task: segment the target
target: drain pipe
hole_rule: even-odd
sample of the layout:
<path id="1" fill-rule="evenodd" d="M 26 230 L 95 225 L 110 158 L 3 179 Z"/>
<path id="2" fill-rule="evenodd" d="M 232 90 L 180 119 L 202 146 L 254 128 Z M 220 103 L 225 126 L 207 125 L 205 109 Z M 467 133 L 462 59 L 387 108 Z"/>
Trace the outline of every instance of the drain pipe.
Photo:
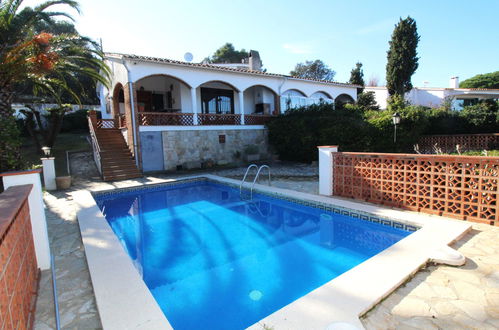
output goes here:
<path id="1" fill-rule="evenodd" d="M 56 279 L 55 268 L 54 257 L 52 253 L 51 254 L 51 261 L 52 281 L 53 289 L 54 305 L 55 313 L 56 329 L 59 330 L 61 329 L 60 324 L 59 306 L 58 301 L 57 288 Z"/>
<path id="2" fill-rule="evenodd" d="M 130 79 L 130 70 L 125 60 L 122 57 L 122 63 L 126 69 L 127 71 L 127 78 L 128 82 L 127 82 L 130 86 L 129 90 L 130 96 L 132 119 L 132 126 L 133 142 L 133 146 L 135 157 L 135 162 L 138 169 L 139 167 L 139 159 L 137 141 L 137 137 L 136 126 L 134 100 L 134 94 Z"/>

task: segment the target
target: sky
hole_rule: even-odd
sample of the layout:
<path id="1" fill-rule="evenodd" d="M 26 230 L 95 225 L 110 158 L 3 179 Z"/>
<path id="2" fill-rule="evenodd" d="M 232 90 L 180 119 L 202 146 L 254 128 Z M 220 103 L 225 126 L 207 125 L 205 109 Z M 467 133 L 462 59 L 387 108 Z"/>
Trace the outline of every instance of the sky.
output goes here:
<path id="1" fill-rule="evenodd" d="M 499 0 L 431 0 L 406 1 L 376 0 L 339 1 L 315 0 L 302 1 L 294 0 L 234 0 L 230 1 L 214 0 L 207 1 L 195 0 L 172 1 L 150 0 L 80 0 L 81 15 L 75 15 L 77 28 L 80 33 L 97 40 L 101 39 L 105 51 L 160 57 L 182 60 L 187 51 L 194 55 L 194 62 L 199 62 L 225 43 L 230 41 L 237 49 L 258 50 L 267 72 L 288 74 L 298 62 L 320 59 L 336 72 L 335 81 L 348 82 L 351 70 L 359 60 L 363 65 L 366 83 L 371 77 L 378 77 L 381 86 L 385 83 L 386 52 L 393 28 L 400 18 L 410 16 L 416 20 L 420 38 L 418 53 L 420 57 L 418 69 L 412 78 L 413 86 L 448 87 L 450 77 L 459 76 L 461 81 L 475 75 L 499 70 Z M 37 3 L 30 0 L 26 3 Z"/>

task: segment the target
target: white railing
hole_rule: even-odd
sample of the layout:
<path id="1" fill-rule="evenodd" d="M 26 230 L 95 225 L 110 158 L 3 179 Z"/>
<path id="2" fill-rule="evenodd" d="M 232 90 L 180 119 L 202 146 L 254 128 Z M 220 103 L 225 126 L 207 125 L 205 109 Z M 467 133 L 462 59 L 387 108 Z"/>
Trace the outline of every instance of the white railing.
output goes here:
<path id="1" fill-rule="evenodd" d="M 94 124 L 91 117 L 89 115 L 88 119 L 89 129 L 92 145 L 93 153 L 93 157 L 97 168 L 100 174 L 102 175 L 101 153 L 101 152 L 95 132 Z"/>

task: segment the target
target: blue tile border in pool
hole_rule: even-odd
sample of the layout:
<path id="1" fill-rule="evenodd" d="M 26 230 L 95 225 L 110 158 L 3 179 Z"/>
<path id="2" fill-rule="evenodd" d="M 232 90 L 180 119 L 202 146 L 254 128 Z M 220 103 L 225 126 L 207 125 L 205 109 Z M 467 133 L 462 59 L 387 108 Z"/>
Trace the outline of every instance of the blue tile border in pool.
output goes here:
<path id="1" fill-rule="evenodd" d="M 255 188 L 254 193 L 263 195 L 297 204 L 315 208 L 341 215 L 345 215 L 354 218 L 395 228 L 413 232 L 417 231 L 420 227 L 416 225 L 400 222 L 394 219 L 382 218 L 371 214 L 367 212 L 340 207 L 326 203 L 292 197 L 281 193 L 265 191 Z M 201 178 L 193 178 L 161 183 L 122 188 L 117 188 L 109 190 L 99 191 L 92 192 L 93 197 L 111 196 L 116 194 L 125 193 L 131 193 L 143 191 L 151 191 L 164 190 L 167 188 L 190 186 L 199 182 L 206 182 L 228 186 L 239 189 L 239 185 L 232 183 L 219 181 L 208 178 L 199 177 Z M 247 188 L 242 188 L 246 191 L 250 190 Z"/>

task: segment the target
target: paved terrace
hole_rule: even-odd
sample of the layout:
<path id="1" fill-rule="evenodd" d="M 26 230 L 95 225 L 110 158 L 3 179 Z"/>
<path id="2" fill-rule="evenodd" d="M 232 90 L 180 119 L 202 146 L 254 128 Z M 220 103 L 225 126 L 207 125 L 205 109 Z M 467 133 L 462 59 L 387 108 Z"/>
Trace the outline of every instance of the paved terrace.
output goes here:
<path id="1" fill-rule="evenodd" d="M 442 328 L 455 329 L 499 329 L 499 228 L 479 224 L 475 224 L 472 231 L 453 246 L 467 257 L 466 265 L 459 267 L 431 265 L 422 270 L 383 301 L 361 318 L 366 329 L 438 329 Z M 166 179 L 180 177 L 176 175 L 161 175 L 134 180 L 109 183 L 101 182 L 91 162 L 91 156 L 87 154 L 74 154 L 71 160 L 72 172 L 76 179 L 70 190 L 58 192 L 46 192 L 44 196 L 51 248 L 55 258 L 61 325 L 63 329 L 100 329 L 101 325 L 96 306 L 76 216 L 75 206 L 70 192 L 82 189 L 104 188 L 108 189 L 124 187 L 131 183 L 142 182 L 160 182 Z M 276 165 L 272 166 L 273 186 L 317 194 L 318 179 L 316 166 L 286 164 Z M 54 309 L 52 296 L 51 273 L 46 271 L 42 273 L 35 320 L 35 329 L 55 329 Z M 208 173 L 235 178 L 242 178 L 244 168 L 215 170 Z"/>

